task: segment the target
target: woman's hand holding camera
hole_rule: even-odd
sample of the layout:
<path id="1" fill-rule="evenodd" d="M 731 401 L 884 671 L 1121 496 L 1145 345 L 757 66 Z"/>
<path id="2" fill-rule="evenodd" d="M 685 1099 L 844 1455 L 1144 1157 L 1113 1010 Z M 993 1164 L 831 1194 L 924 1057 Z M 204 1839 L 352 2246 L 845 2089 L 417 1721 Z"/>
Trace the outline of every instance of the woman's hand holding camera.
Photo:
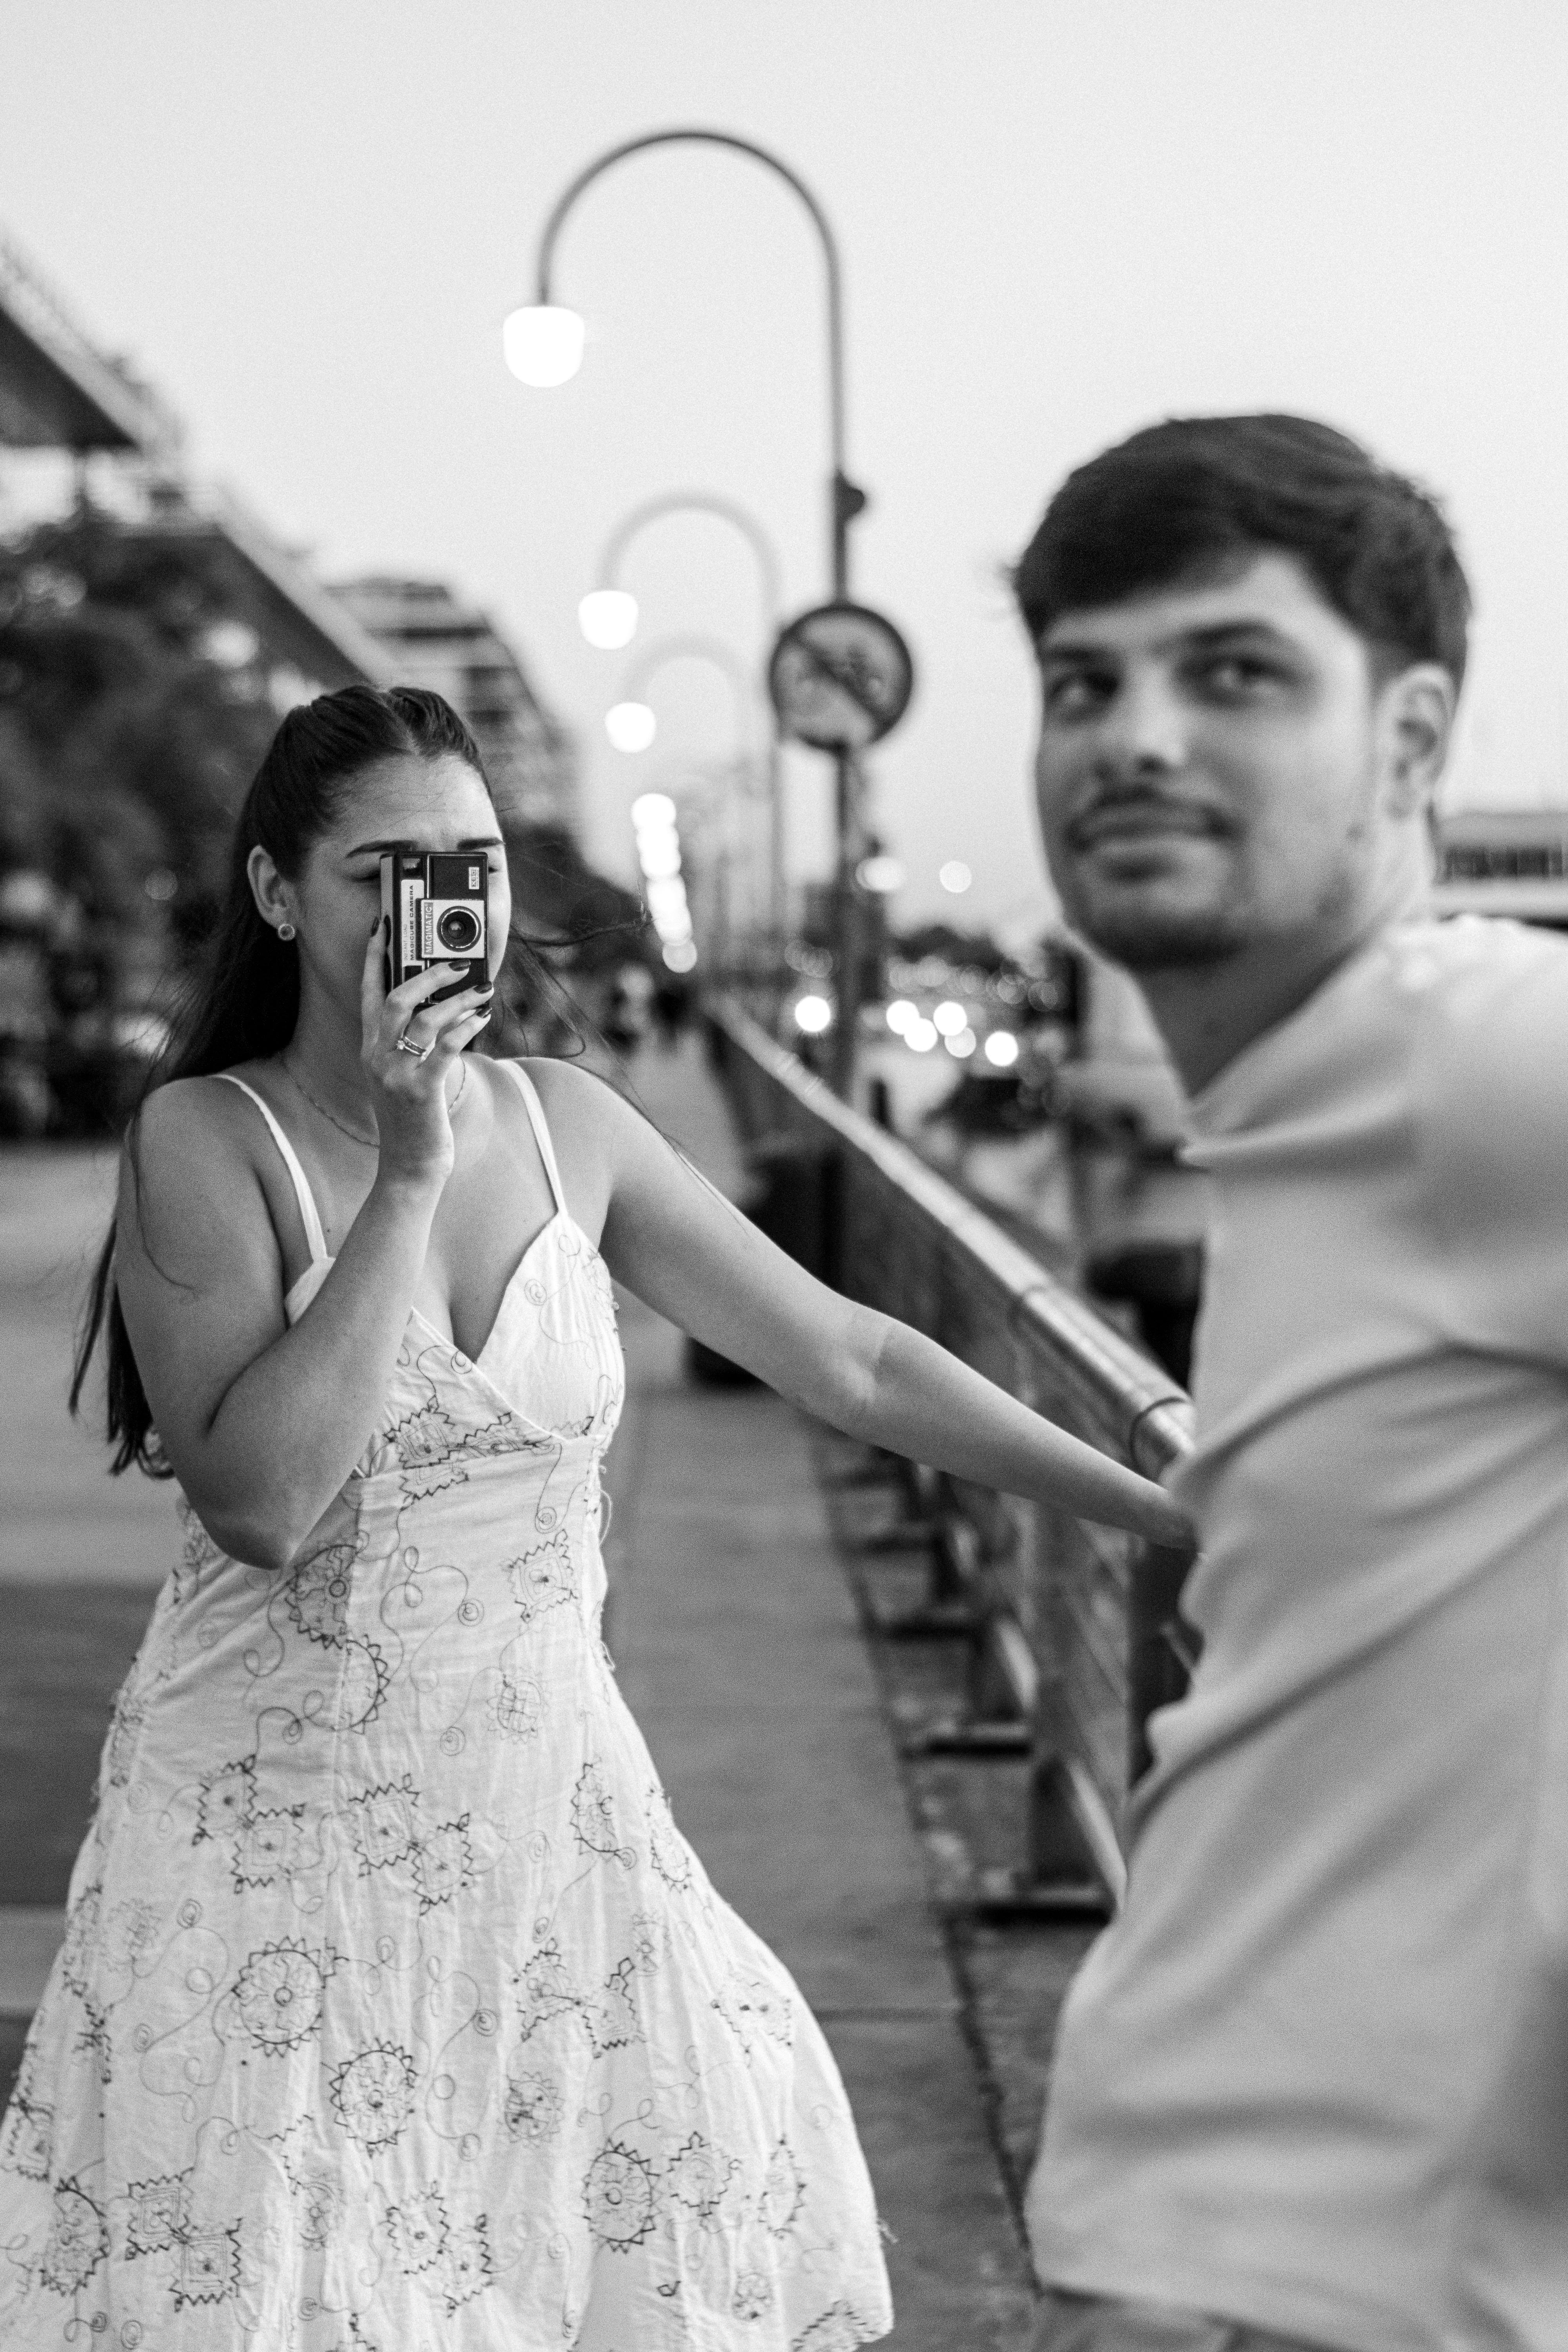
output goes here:
<path id="1" fill-rule="evenodd" d="M 489 1024 L 494 983 L 430 1001 L 453 980 L 455 966 L 435 965 L 385 992 L 383 970 L 382 929 L 379 919 L 367 948 L 362 981 L 362 1061 L 368 1079 L 381 1149 L 381 1174 L 444 1185 L 455 1158 L 446 1086 L 453 1062 Z"/>

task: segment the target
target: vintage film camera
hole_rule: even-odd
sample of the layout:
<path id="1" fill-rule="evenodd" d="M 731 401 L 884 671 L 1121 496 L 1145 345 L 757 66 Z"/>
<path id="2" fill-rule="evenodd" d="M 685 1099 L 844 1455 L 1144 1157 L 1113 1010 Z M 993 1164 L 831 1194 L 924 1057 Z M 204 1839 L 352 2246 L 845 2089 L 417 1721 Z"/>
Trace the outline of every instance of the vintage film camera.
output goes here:
<path id="1" fill-rule="evenodd" d="M 488 861 L 483 853 L 415 853 L 396 851 L 384 854 L 380 860 L 385 988 L 389 991 L 434 962 L 453 963 L 460 969 L 451 983 L 425 1001 L 436 1003 L 469 987 L 488 983 Z"/>

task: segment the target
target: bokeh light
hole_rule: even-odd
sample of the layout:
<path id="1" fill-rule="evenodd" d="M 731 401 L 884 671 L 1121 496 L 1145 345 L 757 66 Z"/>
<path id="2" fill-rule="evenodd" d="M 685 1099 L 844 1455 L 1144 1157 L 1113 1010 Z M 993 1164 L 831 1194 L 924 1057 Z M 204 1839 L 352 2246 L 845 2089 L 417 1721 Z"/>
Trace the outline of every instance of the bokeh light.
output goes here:
<path id="1" fill-rule="evenodd" d="M 630 814 L 634 828 L 640 833 L 648 830 L 674 826 L 678 819 L 677 806 L 672 798 L 663 793 L 646 793 L 632 803 Z"/>
<path id="2" fill-rule="evenodd" d="M 901 862 L 890 854 L 879 853 L 863 859 L 856 868 L 856 877 L 861 887 L 875 896 L 893 895 L 902 887 L 906 878 L 906 871 Z"/>
<path id="3" fill-rule="evenodd" d="M 605 714 L 605 724 L 607 736 L 615 749 L 626 753 L 636 753 L 645 751 L 653 743 L 657 731 L 657 716 L 648 705 L 636 700 L 616 704 Z"/>
<path id="4" fill-rule="evenodd" d="M 637 618 L 637 600 L 628 592 L 613 588 L 601 588 L 589 593 L 581 599 L 578 608 L 579 625 L 586 643 L 599 649 L 617 650 L 628 644 L 635 634 Z"/>
<path id="5" fill-rule="evenodd" d="M 503 321 L 503 353 L 508 369 L 523 383 L 536 388 L 552 388 L 568 381 L 581 366 L 584 341 L 584 323 L 580 315 L 562 306 L 534 304 L 515 310 Z"/>

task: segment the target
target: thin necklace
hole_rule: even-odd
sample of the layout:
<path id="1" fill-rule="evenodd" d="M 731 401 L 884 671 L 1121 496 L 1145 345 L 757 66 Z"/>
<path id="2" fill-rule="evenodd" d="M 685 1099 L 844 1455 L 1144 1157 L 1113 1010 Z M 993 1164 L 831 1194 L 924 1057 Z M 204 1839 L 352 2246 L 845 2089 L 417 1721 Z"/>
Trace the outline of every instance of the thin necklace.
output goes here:
<path id="1" fill-rule="evenodd" d="M 286 1057 L 279 1055 L 280 1064 L 285 1073 L 305 1100 L 341 1132 L 363 1149 L 379 1150 L 379 1138 L 368 1139 L 346 1126 L 306 1087 L 288 1064 Z M 467 1062 L 461 1064 L 459 1087 L 448 1108 L 448 1118 L 454 1117 L 466 1087 Z"/>

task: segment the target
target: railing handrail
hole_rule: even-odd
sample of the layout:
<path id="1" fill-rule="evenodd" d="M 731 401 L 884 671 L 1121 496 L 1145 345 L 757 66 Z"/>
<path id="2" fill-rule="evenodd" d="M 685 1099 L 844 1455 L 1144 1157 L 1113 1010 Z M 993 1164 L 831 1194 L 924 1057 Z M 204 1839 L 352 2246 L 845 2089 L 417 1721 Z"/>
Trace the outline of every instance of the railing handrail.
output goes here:
<path id="1" fill-rule="evenodd" d="M 710 1015 L 733 1045 L 757 1063 L 802 1110 L 874 1165 L 942 1231 L 946 1241 L 1010 1299 L 1006 1319 L 1015 1336 L 1039 1348 L 1090 1390 L 1112 1424 L 1121 1430 L 1129 1459 L 1148 1475 L 1155 1475 L 1191 1449 L 1191 1406 L 1187 1394 L 1024 1248 L 904 1143 L 846 1104 L 732 1001 L 712 1003 Z"/>

